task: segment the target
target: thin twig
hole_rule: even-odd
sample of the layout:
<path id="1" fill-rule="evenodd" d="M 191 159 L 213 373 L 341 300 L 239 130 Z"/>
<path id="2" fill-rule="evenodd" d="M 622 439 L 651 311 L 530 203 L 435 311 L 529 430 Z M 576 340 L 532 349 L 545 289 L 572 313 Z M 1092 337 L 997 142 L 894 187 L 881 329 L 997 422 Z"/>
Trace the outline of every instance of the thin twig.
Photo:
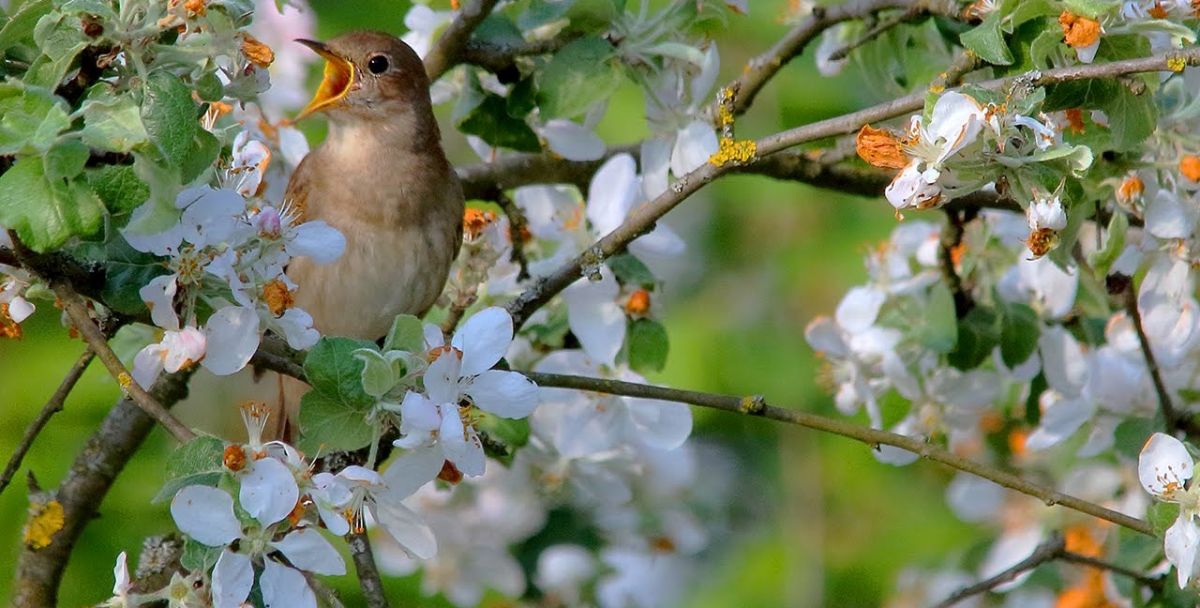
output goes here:
<path id="1" fill-rule="evenodd" d="M 517 264 L 519 269 L 517 280 L 524 280 L 530 276 L 528 268 L 529 263 L 524 250 L 525 240 L 525 235 L 528 229 L 528 221 L 524 213 L 511 197 L 501 190 L 495 198 L 497 202 L 509 220 L 510 239 L 512 246 L 510 261 Z"/>
<path id="2" fill-rule="evenodd" d="M 459 61 L 472 33 L 492 11 L 499 0 L 471 0 L 463 5 L 458 15 L 447 27 L 442 34 L 433 44 L 423 60 L 431 83 L 436 81 Z"/>
<path id="3" fill-rule="evenodd" d="M 770 406 L 760 397 L 739 397 L 589 377 L 531 372 L 521 372 L 540 386 L 581 390 L 682 403 L 770 419 L 847 437 L 873 446 L 887 445 L 907 450 L 925 458 L 989 480 L 1005 487 L 1040 499 L 1049 506 L 1060 505 L 1116 524 L 1147 535 L 1153 535 L 1152 529 L 1147 522 L 1028 481 L 1016 475 L 953 454 L 921 439 L 860 426 L 853 423 L 801 411 Z"/>
<path id="4" fill-rule="evenodd" d="M 670 189 L 630 213 L 625 222 L 587 248 L 576 257 L 533 284 L 506 306 L 519 328 L 532 313 L 582 276 L 584 270 L 598 266 L 606 258 L 622 251 L 630 242 L 651 230 L 659 219 L 688 197 L 715 179 L 732 171 L 736 163 L 713 165 L 710 161 L 675 182 Z M 1028 73 L 1019 76 L 982 82 L 976 85 L 990 89 L 1006 89 L 1019 82 L 1022 86 L 1038 87 L 1070 81 L 1112 77 L 1125 74 L 1172 70 L 1184 65 L 1200 65 L 1200 47 L 1140 58 L 1106 63 L 1082 65 Z M 753 142 L 756 155 L 744 164 L 753 164 L 757 159 L 788 148 L 827 137 L 856 131 L 866 124 L 885 120 L 917 110 L 924 105 L 925 93 L 920 92 L 858 111 L 777 133 Z"/>
<path id="5" fill-rule="evenodd" d="M 496 74 L 504 73 L 515 68 L 518 58 L 542 55 L 556 52 L 581 35 L 572 31 L 571 33 L 544 40 L 532 41 L 509 45 L 505 44 L 497 44 L 476 40 L 468 40 L 459 53 L 458 62 L 478 66 Z"/>
<path id="6" fill-rule="evenodd" d="M 1064 549 L 1057 558 L 1063 561 L 1109 571 L 1119 575 L 1127 577 L 1139 584 L 1154 590 L 1161 589 L 1164 578 L 1150 576 L 1122 566 L 1093 557 L 1072 552 Z"/>
<path id="7" fill-rule="evenodd" d="M 93 351 L 87 349 L 76 361 L 53 394 L 43 407 L 35 419 L 26 430 L 21 441 L 11 457 L 4 471 L 0 476 L 0 494 L 10 484 L 11 480 L 21 465 L 24 457 L 41 431 L 45 428 L 53 415 L 62 410 L 66 399 L 72 391 L 94 357 Z"/>
<path id="8" fill-rule="evenodd" d="M 974 306 L 974 300 L 969 290 L 965 288 L 963 280 L 958 271 L 955 251 L 961 246 L 965 233 L 964 225 L 967 220 L 956 210 L 947 208 L 946 213 L 948 221 L 939 240 L 939 259 L 942 275 L 949 287 L 953 296 L 956 318 L 963 319 Z"/>
<path id="9" fill-rule="evenodd" d="M 959 86 L 966 75 L 980 67 L 982 63 L 978 56 L 972 51 L 964 48 L 957 56 L 948 68 L 937 76 L 930 85 L 929 90 L 933 92 L 940 92 L 949 87 Z"/>
<path id="10" fill-rule="evenodd" d="M 911 9 L 907 11 L 898 12 L 881 19 L 866 32 L 853 41 L 831 53 L 828 61 L 839 61 L 846 58 L 853 51 L 869 43 L 890 30 L 903 23 L 921 15 L 919 10 Z"/>
<path id="11" fill-rule="evenodd" d="M 1000 573 L 994 576 L 969 586 L 960 589 L 938 604 L 935 608 L 947 608 L 973 596 L 985 593 L 1004 583 L 1011 581 L 1026 572 L 1060 557 L 1065 549 L 1065 541 L 1060 534 L 1054 533 L 1051 537 L 1039 545 L 1028 557 Z"/>
<path id="12" fill-rule="evenodd" d="M 380 574 L 377 568 L 369 541 L 365 533 L 352 533 L 347 536 L 350 549 L 356 568 L 357 576 L 366 599 L 368 608 L 388 608 L 389 604 L 384 591 Z"/>
<path id="13" fill-rule="evenodd" d="M 61 302 L 64 310 L 83 339 L 95 353 L 121 387 L 137 405 L 166 428 L 177 441 L 186 442 L 195 438 L 195 434 L 172 415 L 151 395 L 134 381 L 124 365 L 108 345 L 105 335 L 91 318 L 84 303 L 78 294 L 68 284 L 60 282 L 53 285 L 53 289 Z"/>
<path id="14" fill-rule="evenodd" d="M 1159 408 L 1163 416 L 1167 432 L 1172 433 L 1180 427 L 1181 417 L 1175 408 L 1169 391 L 1164 382 L 1155 356 L 1147 335 L 1144 330 L 1143 321 L 1137 301 L 1137 296 L 1134 289 L 1130 288 L 1126 290 L 1125 307 L 1129 314 L 1136 332 L 1142 352 L 1156 391 L 1159 403 Z"/>

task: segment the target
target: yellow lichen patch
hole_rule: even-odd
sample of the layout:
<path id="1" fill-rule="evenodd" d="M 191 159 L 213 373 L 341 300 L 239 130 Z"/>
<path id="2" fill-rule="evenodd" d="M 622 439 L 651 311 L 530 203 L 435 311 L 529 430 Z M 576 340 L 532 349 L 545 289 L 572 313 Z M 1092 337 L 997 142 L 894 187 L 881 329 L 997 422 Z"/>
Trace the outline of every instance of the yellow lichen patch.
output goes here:
<path id="1" fill-rule="evenodd" d="M 1142 179 L 1136 175 L 1128 175 L 1121 183 L 1117 189 L 1116 195 L 1119 202 L 1127 204 L 1141 198 L 1145 189 L 1145 185 Z"/>
<path id="2" fill-rule="evenodd" d="M 1188 65 L 1188 61 L 1186 58 L 1179 56 L 1174 56 L 1167 59 L 1167 68 L 1176 73 L 1181 73 Z"/>
<path id="3" fill-rule="evenodd" d="M 757 153 L 757 143 L 752 140 L 736 140 L 729 138 L 721 138 L 717 152 L 710 156 L 708 163 L 719 167 L 730 163 L 737 164 L 745 164 L 754 159 Z"/>
<path id="4" fill-rule="evenodd" d="M 631 294 L 624 306 L 626 313 L 632 316 L 644 315 L 649 311 L 651 304 L 651 300 L 649 292 L 644 289 L 638 289 Z"/>
<path id="5" fill-rule="evenodd" d="M 1101 27 L 1098 21 L 1065 11 L 1059 16 L 1059 23 L 1062 29 L 1065 43 L 1074 48 L 1083 48 L 1092 45 L 1099 39 L 1101 32 Z"/>
<path id="6" fill-rule="evenodd" d="M 766 407 L 766 403 L 764 397 L 760 395 L 744 396 L 739 406 L 740 412 L 744 414 L 758 414 L 764 411 Z"/>
<path id="7" fill-rule="evenodd" d="M 123 392 L 128 392 L 133 384 L 133 380 L 128 372 L 121 372 L 117 378 L 118 383 Z"/>
<path id="8" fill-rule="evenodd" d="M 291 290 L 286 285 L 282 280 L 276 278 L 266 283 L 263 287 L 262 294 L 263 300 L 273 315 L 277 317 L 281 316 L 285 311 L 294 306 L 295 300 Z"/>
<path id="9" fill-rule="evenodd" d="M 243 34 L 242 39 L 241 48 L 242 52 L 251 63 L 260 68 L 265 68 L 269 66 L 273 63 L 275 56 L 271 48 L 249 34 Z"/>
<path id="10" fill-rule="evenodd" d="M 734 117 L 732 108 L 735 92 L 732 87 L 723 87 L 720 92 L 718 98 L 720 102 L 717 109 L 718 115 L 718 126 L 723 129 L 732 126 L 734 122 Z"/>
<path id="11" fill-rule="evenodd" d="M 856 137 L 856 151 L 863 160 L 876 167 L 892 169 L 902 169 L 909 164 L 908 158 L 903 151 L 901 141 L 894 135 L 887 130 L 874 128 L 869 125 L 863 125 Z"/>
<path id="12" fill-rule="evenodd" d="M 0 303 L 0 340 L 4 338 L 18 340 L 22 338 L 23 334 L 22 328 L 17 322 L 13 320 L 9 313 L 9 303 Z"/>
<path id="13" fill-rule="evenodd" d="M 1193 155 L 1184 155 L 1180 160 L 1179 165 L 1179 169 L 1182 175 L 1193 182 L 1200 182 L 1200 157 Z"/>
<path id="14" fill-rule="evenodd" d="M 56 500 L 34 502 L 30 506 L 30 518 L 24 530 L 24 542 L 27 547 L 36 550 L 43 549 L 51 544 L 54 534 L 63 528 L 65 521 L 63 506 Z"/>

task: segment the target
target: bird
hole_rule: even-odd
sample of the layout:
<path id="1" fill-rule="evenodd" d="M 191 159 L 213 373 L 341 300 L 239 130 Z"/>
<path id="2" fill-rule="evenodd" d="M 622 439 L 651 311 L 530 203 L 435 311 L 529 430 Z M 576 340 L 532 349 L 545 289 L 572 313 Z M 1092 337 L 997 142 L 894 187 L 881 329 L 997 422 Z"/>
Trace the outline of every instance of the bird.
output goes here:
<path id="1" fill-rule="evenodd" d="M 299 163 L 286 187 L 284 199 L 301 221 L 322 220 L 342 232 L 347 242 L 343 254 L 334 262 L 321 266 L 306 258 L 293 258 L 285 274 L 298 285 L 293 302 L 312 316 L 314 328 L 321 334 L 375 340 L 385 335 L 398 314 L 423 315 L 433 306 L 443 289 L 463 238 L 464 199 L 461 184 L 443 149 L 429 93 L 430 83 L 420 57 L 403 41 L 382 31 L 356 31 L 322 42 L 304 39 L 296 40 L 325 59 L 324 77 L 310 103 L 300 112 L 296 121 L 318 113 L 327 116 L 328 136 Z M 294 384 L 284 394 L 286 415 L 295 423 L 301 389 Z"/>

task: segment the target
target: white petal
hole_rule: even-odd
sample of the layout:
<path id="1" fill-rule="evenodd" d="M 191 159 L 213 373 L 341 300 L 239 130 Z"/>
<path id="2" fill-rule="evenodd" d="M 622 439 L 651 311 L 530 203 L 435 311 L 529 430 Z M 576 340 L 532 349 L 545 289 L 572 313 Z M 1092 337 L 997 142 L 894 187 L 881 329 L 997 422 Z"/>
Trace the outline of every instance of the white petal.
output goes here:
<path id="1" fill-rule="evenodd" d="M 689 84 L 692 104 L 697 105 L 708 101 L 708 96 L 714 85 L 719 74 L 720 64 L 720 56 L 715 42 L 710 42 L 705 52 L 700 72 Z"/>
<path id="2" fill-rule="evenodd" d="M 241 370 L 247 363 L 258 347 L 260 337 L 258 316 L 254 310 L 238 306 L 228 306 L 217 311 L 210 317 L 206 326 L 208 353 L 202 363 L 205 368 L 217 375 L 229 375 Z"/>
<path id="3" fill-rule="evenodd" d="M 978 102 L 969 96 L 953 91 L 942 95 L 935 103 L 931 116 L 929 134 L 943 149 L 937 161 L 939 163 L 973 142 L 982 128 L 984 113 Z"/>
<path id="4" fill-rule="evenodd" d="M 1085 396 L 1074 398 L 1066 398 L 1051 389 L 1043 393 L 1040 400 L 1040 406 L 1042 410 L 1041 420 L 1038 428 L 1027 438 L 1026 447 L 1030 450 L 1036 451 L 1051 447 L 1068 438 L 1086 422 L 1090 420 L 1096 409 L 1095 402 Z"/>
<path id="5" fill-rule="evenodd" d="M 236 218 L 246 212 L 246 201 L 238 192 L 223 189 L 217 190 L 204 186 L 185 190 L 179 194 L 176 202 L 177 206 L 186 205 L 181 218 L 184 239 L 199 247 L 223 243 L 231 237 L 237 227 Z"/>
<path id="6" fill-rule="evenodd" d="M 311 327 L 313 322 L 311 315 L 302 309 L 293 307 L 286 310 L 276 321 L 289 345 L 294 349 L 305 350 L 312 347 L 320 338 L 320 333 Z"/>
<path id="7" fill-rule="evenodd" d="M 600 167 L 590 182 L 587 200 L 587 217 L 596 233 L 607 234 L 622 224 L 633 205 L 640 199 L 640 185 L 636 172 L 636 163 L 631 155 L 623 153 L 613 156 Z"/>
<path id="8" fill-rule="evenodd" d="M 689 407 L 684 404 L 637 398 L 623 398 L 629 405 L 629 415 L 635 427 L 638 431 L 637 438 L 648 445 L 661 449 L 673 449 L 681 446 L 690 434 L 692 427 L 692 417 Z"/>
<path id="9" fill-rule="evenodd" d="M 20 323 L 34 313 L 36 307 L 23 297 L 17 296 L 8 302 L 8 315 L 15 323 Z"/>
<path id="10" fill-rule="evenodd" d="M 490 370 L 476 376 L 466 391 L 473 399 L 476 405 L 487 412 L 506 418 L 524 418 L 530 415 L 538 403 L 538 387 L 521 373 L 496 370 Z"/>
<path id="11" fill-rule="evenodd" d="M 318 608 L 315 596 L 301 572 L 297 570 L 278 563 L 267 558 L 264 562 L 264 569 L 260 581 L 265 608 Z"/>
<path id="12" fill-rule="evenodd" d="M 113 594 L 118 596 L 127 593 L 130 587 L 130 580 L 127 565 L 127 554 L 123 550 L 118 556 L 113 570 L 115 583 L 113 589 Z"/>
<path id="13" fill-rule="evenodd" d="M 842 331 L 834 320 L 829 317 L 821 316 L 813 319 L 805 329 L 805 337 L 811 347 L 816 351 L 835 357 L 847 357 L 850 353 L 849 348 L 842 337 Z"/>
<path id="14" fill-rule="evenodd" d="M 441 421 L 436 404 L 422 395 L 413 391 L 408 391 L 401 404 L 402 428 L 406 433 L 414 431 L 423 432 L 430 432 L 438 429 Z"/>
<path id="15" fill-rule="evenodd" d="M 1163 433 L 1155 432 L 1143 447 L 1139 456 L 1138 469 L 1139 480 L 1146 491 L 1158 497 L 1169 497 L 1177 491 L 1182 490 L 1186 481 L 1193 476 L 1194 462 L 1185 445 L 1177 439 Z"/>
<path id="16" fill-rule="evenodd" d="M 691 172 L 703 166 L 713 154 L 719 150 L 719 141 L 711 125 L 703 121 L 696 120 L 679 130 L 671 153 L 671 171 L 677 178 L 681 178 Z"/>
<path id="17" fill-rule="evenodd" d="M 547 141 L 548 147 L 555 153 L 570 161 L 590 161 L 597 160 L 603 157 L 605 150 L 605 144 L 594 132 L 570 120 L 556 119 L 547 122 L 541 130 L 541 134 Z"/>
<path id="18" fill-rule="evenodd" d="M 686 249 L 686 243 L 665 223 L 659 222 L 651 232 L 634 240 L 629 246 L 629 250 L 635 255 L 642 259 L 648 256 L 671 258 L 681 255 Z"/>
<path id="19" fill-rule="evenodd" d="M 1186 587 L 1192 575 L 1196 557 L 1197 550 L 1200 546 L 1200 530 L 1190 516 L 1181 514 L 1174 524 L 1167 530 L 1164 536 L 1164 552 L 1168 561 L 1176 567 L 1178 582 L 1181 589 Z"/>
<path id="20" fill-rule="evenodd" d="M 286 465 L 278 460 L 269 457 L 253 461 L 247 472 L 242 478 L 239 499 L 243 508 L 263 525 L 268 526 L 284 519 L 296 506 L 299 495 L 298 487 L 291 469 Z"/>
<path id="21" fill-rule="evenodd" d="M 436 446 L 407 451 L 395 458 L 382 475 L 387 488 L 383 493 L 392 501 L 397 503 L 413 494 L 427 483 L 437 477 L 445 461 L 441 449 Z"/>
<path id="22" fill-rule="evenodd" d="M 447 459 L 451 461 L 459 471 L 468 476 L 477 476 L 482 475 L 485 469 L 486 461 L 480 440 L 471 428 L 465 427 L 458 413 L 457 406 L 453 404 L 446 404 L 441 407 L 442 413 L 442 424 L 439 434 L 439 442 Z"/>
<path id="23" fill-rule="evenodd" d="M 1145 213 L 1145 228 L 1156 237 L 1163 239 L 1180 239 L 1190 237 L 1195 227 L 1197 219 L 1197 212 L 1192 204 L 1186 203 L 1176 194 L 1172 190 L 1160 189 L 1153 200 L 1148 204 Z"/>
<path id="24" fill-rule="evenodd" d="M 670 158 L 672 145 L 672 141 L 659 137 L 644 140 L 641 146 L 641 162 L 643 195 L 648 199 L 652 199 L 664 193 L 668 189 L 669 183 Z"/>
<path id="25" fill-rule="evenodd" d="M 281 551 L 291 564 L 300 570 L 327 575 L 341 575 L 346 573 L 346 566 L 341 556 L 337 551 L 321 533 L 312 528 L 301 528 L 288 534 L 280 541 L 270 544 Z"/>
<path id="26" fill-rule="evenodd" d="M 164 349 L 163 368 L 168 372 L 174 373 L 202 359 L 206 353 L 206 339 L 204 334 L 194 327 L 189 326 L 180 331 L 166 331 L 161 343 Z"/>
<path id="27" fill-rule="evenodd" d="M 600 364 L 613 365 L 624 341 L 626 330 L 626 317 L 622 308 L 615 302 L 620 289 L 612 272 L 605 267 L 601 269 L 602 280 L 596 282 L 582 278 L 563 291 L 563 297 L 567 304 L 569 325 L 587 354 Z"/>
<path id="28" fill-rule="evenodd" d="M 164 361 L 164 350 L 160 343 L 154 343 L 148 345 L 139 351 L 135 356 L 131 375 L 138 385 L 145 389 L 149 389 L 158 376 L 163 371 Z"/>
<path id="29" fill-rule="evenodd" d="M 502 308 L 493 306 L 482 310 L 472 315 L 454 335 L 452 344 L 462 351 L 461 375 L 465 376 L 475 375 L 491 368 L 505 355 L 513 339 L 513 322 L 508 312 Z"/>
<path id="30" fill-rule="evenodd" d="M 248 556 L 225 549 L 219 557 L 212 574 L 212 599 L 214 608 L 239 608 L 249 595 L 254 581 L 254 573 L 251 561 Z"/>
<path id="31" fill-rule="evenodd" d="M 182 488 L 172 500 L 171 509 L 172 516 L 180 530 L 202 544 L 214 547 L 226 545 L 241 536 L 241 525 L 234 514 L 232 497 L 225 491 L 207 486 L 192 485 Z"/>
<path id="32" fill-rule="evenodd" d="M 154 278 L 139 290 L 139 296 L 146 304 L 150 311 L 152 322 L 157 326 L 167 330 L 179 330 L 179 320 L 174 308 L 174 298 L 177 292 L 177 275 L 170 274 Z"/>
<path id="33" fill-rule="evenodd" d="M 457 403 L 460 396 L 459 386 L 461 365 L 458 356 L 452 352 L 443 352 L 426 370 L 424 377 L 424 382 L 428 398 L 436 405 L 453 402 Z"/>
<path id="34" fill-rule="evenodd" d="M 344 251 L 346 243 L 345 237 L 341 232 L 320 220 L 306 222 L 296 227 L 293 236 L 286 245 L 288 253 L 294 256 L 305 256 L 310 258 L 318 264 L 328 264 L 339 258 Z"/>
<path id="35" fill-rule="evenodd" d="M 843 297 L 836 311 L 835 317 L 839 326 L 851 333 L 856 333 L 864 331 L 874 325 L 881 307 L 886 300 L 886 294 L 881 290 L 871 287 L 854 287 Z"/>
<path id="36" fill-rule="evenodd" d="M 399 545 L 418 559 L 429 559 L 435 556 L 437 551 L 437 543 L 432 531 L 421 519 L 418 515 L 404 505 L 397 501 L 378 501 L 371 512 L 379 523 Z"/>
<path id="37" fill-rule="evenodd" d="M 281 126 L 278 131 L 279 137 L 279 147 L 286 163 L 292 167 L 296 167 L 300 162 L 308 153 L 310 148 L 308 142 L 303 133 L 298 129 L 288 126 Z"/>

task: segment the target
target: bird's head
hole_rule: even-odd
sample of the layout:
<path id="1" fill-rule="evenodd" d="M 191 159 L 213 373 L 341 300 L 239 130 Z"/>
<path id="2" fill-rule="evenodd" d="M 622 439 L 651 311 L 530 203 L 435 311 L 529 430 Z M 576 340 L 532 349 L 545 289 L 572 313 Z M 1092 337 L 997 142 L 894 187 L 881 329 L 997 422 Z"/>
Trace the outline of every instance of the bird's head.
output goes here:
<path id="1" fill-rule="evenodd" d="M 326 60 L 323 79 L 314 97 L 298 116 L 297 120 L 318 112 L 324 112 L 334 121 L 353 119 L 369 121 L 397 118 L 415 109 L 429 106 L 428 88 L 429 84 L 421 59 L 407 44 L 395 37 L 381 32 L 364 31 L 345 34 L 324 42 L 301 39 L 296 41 L 307 46 Z"/>

